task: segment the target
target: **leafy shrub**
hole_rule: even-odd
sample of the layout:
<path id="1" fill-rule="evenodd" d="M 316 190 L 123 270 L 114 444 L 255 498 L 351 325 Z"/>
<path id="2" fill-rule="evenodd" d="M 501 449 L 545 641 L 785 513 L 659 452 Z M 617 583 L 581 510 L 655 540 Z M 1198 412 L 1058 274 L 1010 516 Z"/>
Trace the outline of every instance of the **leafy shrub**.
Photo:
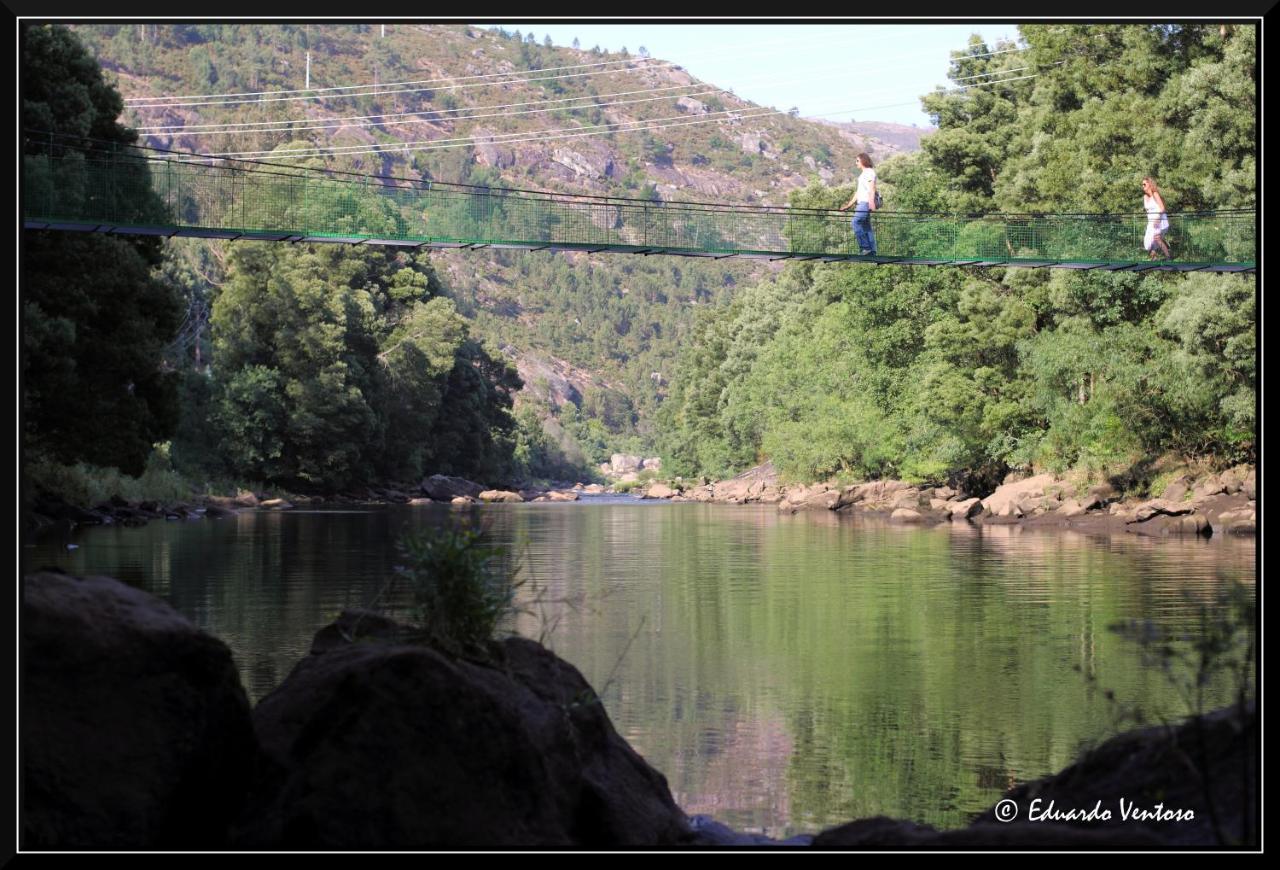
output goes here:
<path id="1" fill-rule="evenodd" d="M 485 531 L 466 528 L 443 528 L 408 534 L 397 543 L 406 563 L 396 567 L 397 574 L 408 582 L 413 604 L 412 616 L 430 641 L 450 650 L 458 651 L 484 643 L 493 638 L 500 624 L 519 613 L 514 600 L 522 582 L 517 582 L 502 562 L 503 549 L 489 544 Z"/>

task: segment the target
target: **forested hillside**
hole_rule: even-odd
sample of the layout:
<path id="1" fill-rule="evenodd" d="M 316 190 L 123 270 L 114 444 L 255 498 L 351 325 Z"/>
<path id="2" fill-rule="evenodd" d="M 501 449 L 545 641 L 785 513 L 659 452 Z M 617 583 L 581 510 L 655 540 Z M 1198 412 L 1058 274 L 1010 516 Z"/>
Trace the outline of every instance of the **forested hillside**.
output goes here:
<path id="1" fill-rule="evenodd" d="M 959 481 L 983 492 L 1011 468 L 1073 469 L 1139 483 L 1160 456 L 1218 464 L 1253 459 L 1256 447 L 1256 285 L 1253 276 L 1007 269 L 911 268 L 801 264 L 740 294 L 724 309 L 705 311 L 678 364 L 671 394 L 662 408 L 664 455 L 675 473 L 729 475 L 768 457 L 792 479 L 880 476 Z M 1035 25 L 1020 28 L 1029 50 L 1020 61 L 1039 71 L 1034 79 L 924 99 L 941 126 L 917 154 L 895 156 L 878 167 L 889 207 L 923 211 L 1140 212 L 1142 177 L 1154 176 L 1172 211 L 1253 207 L 1256 195 L 1256 33 L 1250 27 L 1195 27 Z M 838 205 L 846 194 L 815 185 L 792 196 L 796 205 Z M 957 79 L 991 70 L 991 59 L 966 59 L 954 67 Z"/>
<path id="2" fill-rule="evenodd" d="M 1256 439 L 1255 286 L 1253 276 L 778 264 L 536 252 L 405 253 L 190 240 L 72 240 L 27 233 L 28 293 L 24 306 L 25 441 L 35 462 L 181 473 L 194 481 L 263 482 L 326 491 L 444 471 L 502 481 L 579 477 L 613 450 L 660 451 L 674 474 L 726 475 L 770 457 L 791 478 L 888 475 L 988 485 L 1013 467 L 1085 467 L 1094 473 L 1139 475 L 1162 453 L 1213 463 L 1252 458 Z M 553 47 L 532 37 L 451 25 L 111 25 L 26 30 L 24 128 L 128 143 L 181 150 L 425 180 L 648 198 L 836 207 L 849 198 L 857 151 L 873 155 L 889 210 L 925 212 L 1140 212 L 1142 177 L 1157 177 L 1171 212 L 1252 207 L 1256 201 L 1256 30 L 1250 26 L 1025 25 L 1019 44 L 956 46 L 952 88 L 922 97 L 940 129 L 920 140 L 870 124 L 898 144 L 751 105 L 656 58 Z M 54 138 L 23 147 L 76 150 Z"/>
<path id="3" fill-rule="evenodd" d="M 85 25 L 74 28 L 129 100 L 123 117 L 152 146 L 205 153 L 238 153 L 251 160 L 290 151 L 328 168 L 442 181 L 646 198 L 782 204 L 792 188 L 847 178 L 861 149 L 882 157 L 908 147 L 754 106 L 638 48 L 636 55 L 553 47 L 528 34 L 435 25 Z M 431 258 L 474 335 L 528 376 L 518 402 L 529 407 L 522 432 L 550 452 L 541 471 L 569 474 L 574 463 L 597 462 L 614 450 L 653 451 L 655 411 L 665 395 L 674 358 L 699 307 L 722 304 L 740 287 L 773 272 L 769 265 L 580 256 L 548 253 L 444 252 Z M 191 362 L 219 364 L 204 318 L 215 314 L 225 257 L 204 243 L 171 250 L 170 274 L 178 279 L 188 302 L 187 354 Z M 441 140 L 425 149 L 387 147 L 387 142 Z M 568 386 L 541 383 L 545 371 L 567 372 Z M 297 98 L 307 79 L 325 100 Z M 253 91 L 258 97 L 218 96 Z"/>

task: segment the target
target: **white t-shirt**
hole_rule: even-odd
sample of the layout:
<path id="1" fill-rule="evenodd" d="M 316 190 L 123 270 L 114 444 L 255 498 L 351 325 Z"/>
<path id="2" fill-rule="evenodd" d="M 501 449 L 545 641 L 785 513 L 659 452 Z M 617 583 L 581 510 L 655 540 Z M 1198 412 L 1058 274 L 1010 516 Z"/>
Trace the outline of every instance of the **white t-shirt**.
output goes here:
<path id="1" fill-rule="evenodd" d="M 871 194 L 871 185 L 876 179 L 876 174 L 874 168 L 864 168 L 859 177 L 856 198 L 857 202 L 871 203 Z"/>

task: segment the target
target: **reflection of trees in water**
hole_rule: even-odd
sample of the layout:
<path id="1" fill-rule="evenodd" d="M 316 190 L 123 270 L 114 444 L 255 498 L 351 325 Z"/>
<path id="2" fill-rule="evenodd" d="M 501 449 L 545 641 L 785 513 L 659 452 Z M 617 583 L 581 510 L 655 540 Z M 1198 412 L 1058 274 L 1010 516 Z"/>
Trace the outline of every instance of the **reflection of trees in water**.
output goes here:
<path id="1" fill-rule="evenodd" d="M 515 505 L 481 511 L 525 577 L 577 606 L 566 607 L 549 644 L 598 688 L 619 731 L 669 780 L 689 811 L 702 811 L 776 835 L 883 813 L 951 826 L 993 802 L 1009 776 L 1024 780 L 1058 770 L 1072 762 L 1082 744 L 1109 735 L 1111 709 L 1099 689 L 1152 711 L 1173 706 L 1165 680 L 1141 667 L 1139 650 L 1106 629 L 1125 617 L 1179 614 L 1181 589 L 1212 590 L 1220 573 L 1254 583 L 1252 541 L 1147 540 L 1125 535 L 1099 540 L 1071 532 L 951 524 L 922 529 L 823 511 L 790 515 L 768 505 Z M 73 553 L 52 547 L 35 558 L 71 571 L 135 577 L 231 646 L 251 697 L 260 698 L 306 654 L 314 633 L 346 607 L 368 605 L 380 593 L 393 614 L 404 598 L 386 585 L 394 560 L 393 541 L 405 524 L 439 523 L 447 510 L 394 508 L 354 514 L 254 513 L 195 523 L 89 530 Z M 537 617 L 525 616 L 516 627 L 537 637 Z"/>

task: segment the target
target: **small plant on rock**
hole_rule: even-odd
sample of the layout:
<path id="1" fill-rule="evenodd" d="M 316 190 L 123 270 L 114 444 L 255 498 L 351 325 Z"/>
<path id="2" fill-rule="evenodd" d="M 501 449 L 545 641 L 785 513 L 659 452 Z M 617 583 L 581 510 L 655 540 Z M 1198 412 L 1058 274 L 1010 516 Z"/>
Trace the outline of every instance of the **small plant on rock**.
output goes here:
<path id="1" fill-rule="evenodd" d="M 458 651 L 483 644 L 493 638 L 500 625 L 517 614 L 516 595 L 522 584 L 502 561 L 505 549 L 489 544 L 485 531 L 464 527 L 448 527 L 408 533 L 398 543 L 405 563 L 396 567 L 397 574 L 408 582 L 412 598 L 412 616 L 428 640 L 450 650 Z"/>

